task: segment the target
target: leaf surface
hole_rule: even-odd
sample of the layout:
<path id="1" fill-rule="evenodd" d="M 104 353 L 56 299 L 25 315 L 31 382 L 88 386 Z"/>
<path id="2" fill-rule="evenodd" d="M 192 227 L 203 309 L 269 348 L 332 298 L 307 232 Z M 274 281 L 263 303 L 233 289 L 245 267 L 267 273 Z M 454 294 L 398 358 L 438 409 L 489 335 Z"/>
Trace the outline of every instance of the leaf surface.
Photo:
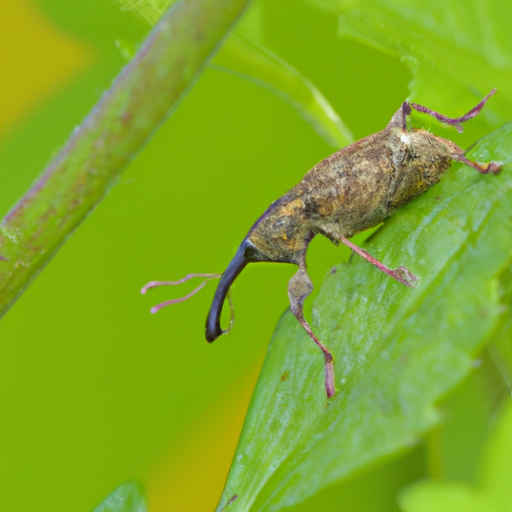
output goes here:
<path id="1" fill-rule="evenodd" d="M 400 496 L 400 504 L 404 512 L 430 512 L 434 510 L 437 512 L 498 512 L 486 496 L 466 484 L 457 482 L 450 483 L 442 482 L 426 481 L 415 485 Z"/>
<path id="2" fill-rule="evenodd" d="M 357 3 L 352 0 L 306 0 L 311 4 L 337 14 L 339 18 L 339 36 L 348 37 L 398 56 L 405 61 L 412 71 L 411 96 L 423 104 L 449 115 L 458 115 L 459 105 L 471 105 L 494 87 L 498 87 L 500 93 L 495 102 L 484 109 L 481 116 L 494 126 L 508 121 L 512 103 L 512 37 L 508 24 L 512 16 L 512 4 L 496 0 L 491 0 L 461 3 L 457 0 L 397 0 L 372 0 Z"/>
<path id="3" fill-rule="evenodd" d="M 438 420 L 434 404 L 471 370 L 473 358 L 505 320 L 500 306 L 506 299 L 500 280 L 512 262 L 512 249 L 509 242 L 512 229 L 512 179 L 509 165 L 498 177 L 481 175 L 466 166 L 456 166 L 429 192 L 396 214 L 366 245 L 369 252 L 392 268 L 404 264 L 419 277 L 419 284 L 412 290 L 394 281 L 360 258 L 342 264 L 328 274 L 314 306 L 313 329 L 335 356 L 337 396 L 329 402 L 325 398 L 322 355 L 288 311 L 281 320 L 273 338 L 250 408 L 219 510 L 236 494 L 238 498 L 229 508 L 234 511 L 276 511 L 300 502 L 324 488 L 358 471 L 366 469 L 411 446 Z M 479 145 L 478 154 L 510 162 L 512 157 L 512 127 L 511 123 L 486 137 Z"/>
<path id="4" fill-rule="evenodd" d="M 470 372 L 473 358 L 490 339 L 497 338 L 496 352 L 506 373 L 512 365 L 505 334 L 510 330 L 511 261 L 512 201 L 510 166 L 498 177 L 480 176 L 464 166 L 455 166 L 439 185 L 398 213 L 367 244 L 368 251 L 390 267 L 405 265 L 421 279 L 414 290 L 405 289 L 356 257 L 350 264 L 343 264 L 327 277 L 314 306 L 313 329 L 335 355 L 337 396 L 330 402 L 318 399 L 323 393 L 322 357 L 289 312 L 285 314 L 276 331 L 248 415 L 219 511 L 231 495 L 239 495 L 231 510 L 277 511 L 299 502 L 346 477 L 373 466 L 411 446 L 438 420 L 434 404 Z M 512 117 L 512 34 L 505 25 L 512 16 L 512 5 L 492 0 L 461 5 L 457 0 L 409 1 L 371 0 L 362 4 L 347 0 L 307 0 L 312 4 L 338 15 L 340 34 L 401 57 L 412 70 L 411 94 L 419 103 L 449 116 L 462 115 L 495 86 L 499 92 L 472 123 L 485 134 L 484 125 L 496 127 Z M 482 139 L 469 156 L 480 161 L 493 159 L 511 163 L 512 129 L 510 123 Z"/>
<path id="5" fill-rule="evenodd" d="M 512 510 L 512 490 L 510 484 L 510 474 L 512 455 L 512 404 L 507 402 L 501 415 L 500 420 L 495 427 L 484 451 L 483 463 L 481 467 L 480 484 L 476 489 L 462 482 L 439 481 L 421 481 L 407 488 L 400 493 L 398 501 L 404 512 L 429 512 L 433 510 L 441 512 L 508 512 Z"/>

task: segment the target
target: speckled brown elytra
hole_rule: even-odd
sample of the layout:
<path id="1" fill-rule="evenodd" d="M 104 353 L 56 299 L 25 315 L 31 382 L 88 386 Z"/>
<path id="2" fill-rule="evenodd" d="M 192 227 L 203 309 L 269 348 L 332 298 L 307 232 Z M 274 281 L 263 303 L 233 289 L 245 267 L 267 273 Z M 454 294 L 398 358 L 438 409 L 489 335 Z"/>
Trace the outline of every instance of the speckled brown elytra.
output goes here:
<path id="1" fill-rule="evenodd" d="M 306 332 L 322 351 L 325 359 L 325 387 L 328 398 L 335 395 L 333 358 L 331 353 L 317 338 L 303 314 L 303 303 L 313 289 L 313 283 L 307 273 L 305 256 L 309 244 L 316 234 L 323 234 L 335 244 L 342 242 L 378 268 L 405 285 L 412 286 L 417 278 L 404 267 L 393 270 L 387 267 L 348 240 L 352 236 L 377 225 L 438 182 L 454 161 L 462 162 L 485 174 L 497 174 L 501 170 L 498 162 L 480 163 L 467 160 L 464 151 L 453 142 L 434 135 L 423 129 L 408 129 L 407 119 L 413 109 L 428 114 L 462 132 L 462 123 L 476 116 L 496 90 L 494 88 L 479 104 L 462 117 L 450 118 L 415 103 L 404 102 L 384 130 L 353 143 L 320 162 L 304 176 L 301 182 L 272 204 L 257 221 L 242 242 L 231 262 L 223 274 L 191 274 L 176 282 L 150 282 L 142 289 L 142 293 L 155 286 L 180 284 L 194 277 L 206 278 L 197 288 L 185 297 L 165 302 L 154 307 L 152 313 L 167 305 L 186 300 L 197 292 L 211 279 L 221 277 L 206 321 L 206 340 L 211 342 L 226 332 L 220 328 L 220 316 L 225 299 L 233 282 L 249 262 L 278 262 L 298 265 L 299 269 L 289 282 L 288 289 L 291 310 Z"/>

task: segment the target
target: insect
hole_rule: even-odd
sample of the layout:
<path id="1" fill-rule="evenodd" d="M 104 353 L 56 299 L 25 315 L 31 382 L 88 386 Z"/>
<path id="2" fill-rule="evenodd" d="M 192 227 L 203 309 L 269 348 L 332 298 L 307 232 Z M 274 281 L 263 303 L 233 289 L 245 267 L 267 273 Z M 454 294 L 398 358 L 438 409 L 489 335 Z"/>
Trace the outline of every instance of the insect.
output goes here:
<path id="1" fill-rule="evenodd" d="M 152 281 L 142 289 L 142 293 L 155 286 L 180 284 L 194 277 L 205 277 L 204 281 L 187 296 L 162 303 L 153 308 L 152 313 L 167 305 L 186 300 L 202 288 L 211 279 L 221 277 L 206 320 L 206 338 L 209 343 L 230 330 L 223 330 L 220 325 L 220 317 L 224 302 L 232 284 L 249 262 L 275 262 L 295 264 L 299 268 L 287 285 L 291 311 L 309 336 L 323 353 L 325 362 L 325 387 L 328 398 L 334 397 L 335 391 L 333 356 L 313 332 L 303 313 L 303 303 L 313 290 L 313 284 L 306 270 L 306 251 L 311 240 L 320 233 L 337 245 L 341 242 L 384 272 L 405 285 L 412 287 L 417 278 L 403 266 L 393 271 L 347 239 L 352 236 L 377 225 L 438 182 L 454 161 L 462 162 L 485 174 L 498 174 L 501 169 L 499 162 L 480 163 L 467 160 L 464 151 L 453 142 L 434 135 L 423 129 L 409 129 L 407 121 L 412 109 L 428 114 L 442 122 L 454 126 L 461 132 L 462 123 L 476 116 L 497 89 L 493 89 L 482 101 L 466 114 L 458 118 L 449 118 L 423 106 L 405 101 L 394 115 L 385 129 L 349 145 L 320 162 L 307 173 L 299 183 L 271 205 L 256 222 L 242 242 L 223 274 L 190 274 L 181 280 L 173 282 Z"/>

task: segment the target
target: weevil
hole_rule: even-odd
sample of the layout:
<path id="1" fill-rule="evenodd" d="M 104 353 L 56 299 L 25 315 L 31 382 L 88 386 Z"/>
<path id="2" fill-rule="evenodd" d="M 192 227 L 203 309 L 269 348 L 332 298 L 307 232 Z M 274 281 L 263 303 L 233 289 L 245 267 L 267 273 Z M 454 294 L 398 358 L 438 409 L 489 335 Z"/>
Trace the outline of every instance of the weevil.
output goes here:
<path id="1" fill-rule="evenodd" d="M 303 312 L 304 301 L 312 293 L 313 285 L 306 268 L 306 253 L 309 243 L 318 234 L 324 235 L 335 244 L 343 243 L 381 270 L 403 284 L 411 287 L 417 278 L 403 266 L 393 271 L 348 240 L 353 235 L 378 225 L 399 209 L 426 191 L 438 182 L 454 161 L 465 163 L 483 174 L 498 174 L 502 168 L 498 162 L 479 163 L 468 160 L 464 151 L 452 141 L 439 137 L 422 128 L 409 129 L 407 121 L 413 109 L 427 114 L 462 131 L 462 123 L 476 116 L 497 89 L 493 89 L 482 101 L 466 114 L 458 118 L 450 118 L 417 104 L 405 101 L 383 130 L 353 143 L 323 160 L 310 170 L 299 183 L 271 205 L 256 222 L 244 239 L 223 274 L 191 274 L 176 282 L 150 282 L 141 291 L 165 284 L 179 284 L 194 277 L 206 277 L 201 285 L 185 297 L 165 302 L 154 307 L 151 312 L 157 312 L 161 307 L 187 299 L 198 291 L 212 278 L 220 278 L 206 322 L 206 341 L 211 342 L 230 330 L 221 329 L 220 320 L 222 308 L 232 284 L 249 262 L 277 262 L 297 265 L 298 269 L 287 285 L 291 311 L 309 336 L 324 354 L 325 387 L 328 399 L 335 395 L 335 386 L 333 356 L 315 335 Z"/>

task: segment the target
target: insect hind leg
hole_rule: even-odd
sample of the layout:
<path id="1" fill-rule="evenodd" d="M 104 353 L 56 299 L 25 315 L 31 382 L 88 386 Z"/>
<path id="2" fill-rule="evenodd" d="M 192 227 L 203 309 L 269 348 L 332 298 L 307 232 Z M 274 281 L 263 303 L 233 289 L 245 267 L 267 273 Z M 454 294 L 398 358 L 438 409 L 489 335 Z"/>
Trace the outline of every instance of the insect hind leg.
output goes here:
<path id="1" fill-rule="evenodd" d="M 502 163 L 493 161 L 484 163 L 472 161 L 468 159 L 462 154 L 456 154 L 451 156 L 455 160 L 463 163 L 472 167 L 482 174 L 494 174 L 496 175 L 500 173 L 502 169 Z"/>
<path id="2" fill-rule="evenodd" d="M 455 127 L 460 134 L 463 130 L 462 123 L 467 121 L 478 115 L 490 97 L 494 95 L 497 89 L 493 88 L 487 96 L 468 112 L 462 116 L 455 118 L 450 118 L 427 107 L 418 104 L 405 101 L 394 115 L 388 124 L 388 128 L 396 126 L 400 127 L 404 132 L 408 131 L 407 118 L 411 115 L 412 109 L 422 113 L 425 113 L 444 123 Z M 494 172 L 492 171 L 484 171 L 487 172 Z"/>
<path id="3" fill-rule="evenodd" d="M 493 88 L 487 96 L 468 112 L 464 115 L 456 118 L 450 118 L 444 115 L 434 111 L 426 107 L 413 103 L 410 104 L 411 107 L 418 111 L 432 116 L 443 123 L 454 126 L 460 134 L 463 130 L 462 123 L 478 115 L 490 97 L 494 95 L 497 89 Z"/>

